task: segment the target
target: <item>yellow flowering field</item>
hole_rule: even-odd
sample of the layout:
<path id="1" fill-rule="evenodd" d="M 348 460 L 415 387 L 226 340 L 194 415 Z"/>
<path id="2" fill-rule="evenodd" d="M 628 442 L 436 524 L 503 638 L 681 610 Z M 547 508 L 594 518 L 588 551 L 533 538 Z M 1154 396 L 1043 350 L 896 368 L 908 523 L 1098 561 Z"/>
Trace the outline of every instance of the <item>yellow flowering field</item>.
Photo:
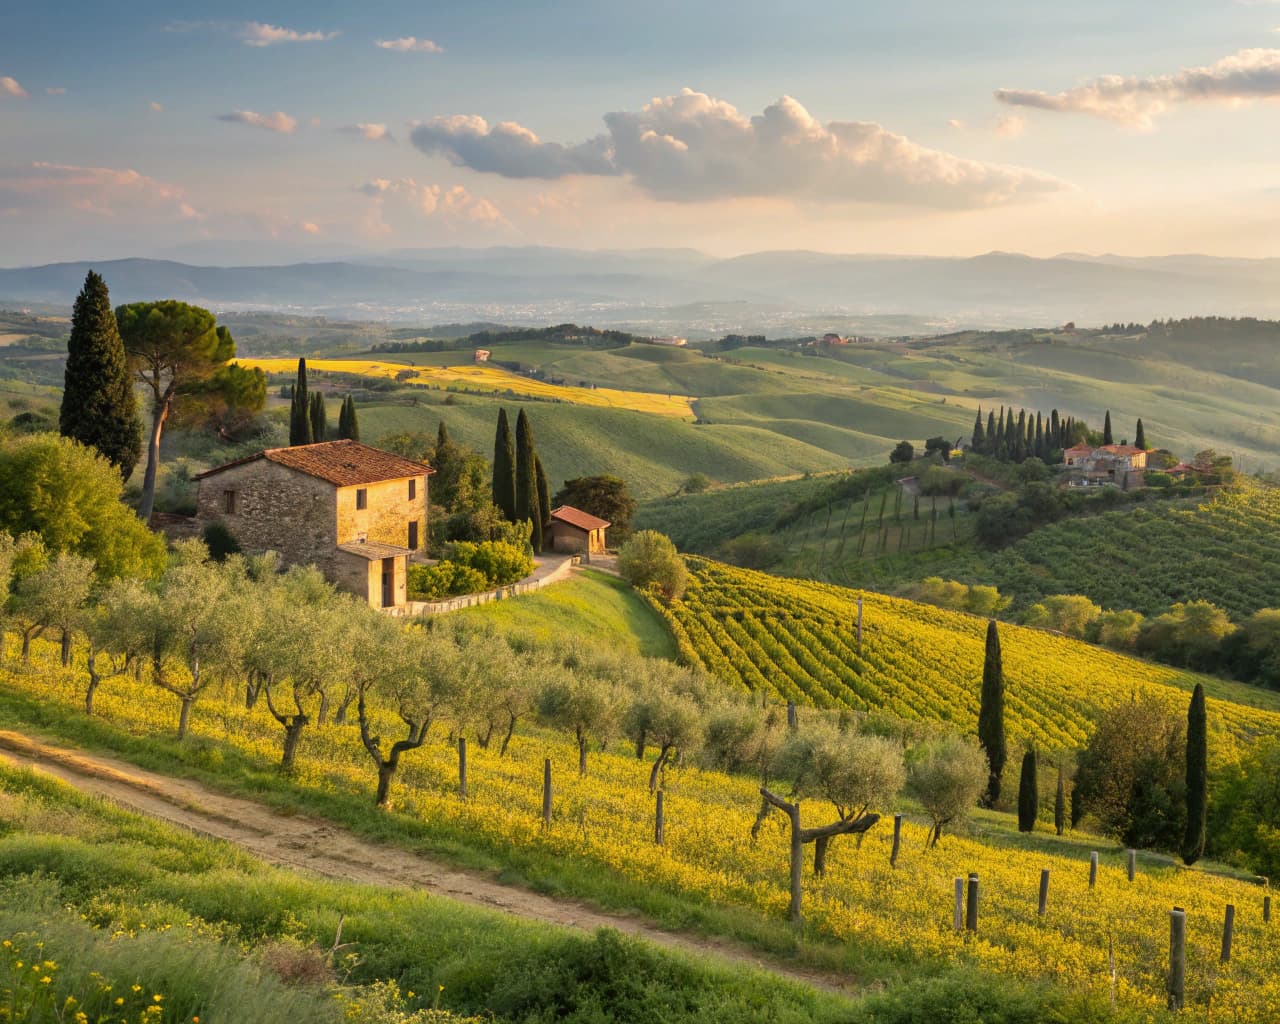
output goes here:
<path id="1" fill-rule="evenodd" d="M 381 378 L 396 378 L 403 375 L 403 384 L 490 394 L 510 393 L 517 396 L 553 400 L 588 406 L 623 409 L 693 420 L 692 397 L 604 388 L 591 388 L 552 384 L 523 376 L 494 365 L 470 364 L 452 367 L 417 366 L 370 359 L 308 359 L 308 371 L 338 373 Z M 286 358 L 240 358 L 234 361 L 247 368 L 257 368 L 268 374 L 294 373 L 298 361 Z"/>
<path id="2" fill-rule="evenodd" d="M 890 824 L 886 819 L 859 845 L 847 837 L 832 843 L 825 879 L 805 875 L 806 924 L 816 936 L 865 947 L 899 960 L 968 965 L 999 974 L 1053 981 L 1103 994 L 1157 1017 L 1163 1005 L 1170 908 L 1177 905 L 1188 912 L 1188 1004 L 1215 1020 L 1262 1024 L 1280 1018 L 1280 922 L 1260 919 L 1264 889 L 1250 882 L 1180 868 L 1167 859 L 1141 855 L 1136 881 L 1127 881 L 1120 852 L 1084 834 L 1023 840 L 989 822 L 973 837 L 945 836 L 937 848 L 925 850 L 926 827 L 908 818 L 897 868 L 889 866 Z M 638 760 L 618 743 L 590 754 L 588 777 L 576 776 L 577 751 L 571 737 L 525 727 L 505 758 L 471 744 L 468 801 L 456 793 L 456 753 L 440 725 L 425 746 L 407 754 L 393 790 L 394 816 L 421 823 L 434 838 L 486 852 L 502 863 L 552 862 L 608 872 L 697 905 L 721 904 L 782 921 L 787 909 L 787 837 L 781 817 L 771 817 L 754 843 L 749 833 L 760 802 L 754 781 L 689 767 L 673 767 L 665 773 L 666 845 L 653 844 L 653 799 L 647 791 L 649 760 Z M 210 772 L 244 759 L 266 771 L 279 761 L 281 731 L 263 708 L 245 710 L 242 692 L 229 690 L 200 700 L 192 720 L 191 761 Z M 299 788 L 372 798 L 374 773 L 353 726 L 330 726 L 306 730 L 295 783 Z M 147 684 L 119 676 L 102 685 L 97 712 L 122 736 L 166 736 L 173 730 L 176 704 Z M 84 673 L 57 668 L 54 646 L 39 644 L 37 667 L 0 673 L 0 689 L 70 711 L 78 708 Z M 953 931 L 953 881 L 974 871 L 980 876 L 983 899 L 977 937 Z M 554 765 L 554 821 L 548 830 L 540 825 L 543 757 Z M 1234 955 L 1228 965 L 1219 964 L 1221 921 L 1228 902 L 1237 907 Z M 1052 871 L 1048 914 L 1037 916 L 1037 889 L 1042 868 Z M 803 804 L 806 825 L 831 821 L 831 810 L 811 800 Z M 1097 887 L 1088 888 L 1089 850 L 1104 854 Z M 382 734 L 392 737 L 397 723 L 387 720 Z"/>
<path id="3" fill-rule="evenodd" d="M 906 719 L 951 721 L 962 733 L 976 729 L 987 623 L 978 617 L 889 596 L 807 581 L 788 580 L 691 556 L 689 585 L 683 601 L 653 607 L 669 621 L 685 660 L 702 665 L 733 687 L 805 704 L 861 710 L 881 709 Z M 1220 754 L 1234 742 L 1262 734 L 1280 735 L 1280 718 L 1273 695 L 1257 689 L 1132 658 L 1045 631 L 1000 624 L 1008 737 L 1013 744 L 1032 743 L 1047 753 L 1083 747 L 1099 712 L 1138 693 L 1154 692 L 1183 710 L 1197 680 L 1205 684 Z M 860 652 L 856 641 L 857 599 L 863 598 L 863 644 Z M 1238 702 L 1256 699 L 1261 708 Z"/>

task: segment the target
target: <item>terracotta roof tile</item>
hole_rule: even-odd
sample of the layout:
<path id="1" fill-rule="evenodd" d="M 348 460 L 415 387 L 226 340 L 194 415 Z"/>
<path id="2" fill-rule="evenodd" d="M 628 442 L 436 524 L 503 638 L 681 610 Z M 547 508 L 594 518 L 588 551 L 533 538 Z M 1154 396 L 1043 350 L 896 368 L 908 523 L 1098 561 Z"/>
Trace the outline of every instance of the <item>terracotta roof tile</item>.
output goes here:
<path id="1" fill-rule="evenodd" d="M 407 556 L 413 553 L 409 548 L 374 542 L 365 542 L 363 543 L 348 543 L 336 545 L 339 550 L 348 553 L 373 561 L 389 557 Z"/>
<path id="2" fill-rule="evenodd" d="M 430 467 L 395 454 L 345 439 L 306 445 L 272 449 L 219 466 L 197 475 L 194 479 L 202 479 L 230 468 L 263 458 L 297 471 L 325 480 L 338 486 L 348 486 L 427 475 L 435 472 Z"/>
<path id="3" fill-rule="evenodd" d="M 607 521 L 571 506 L 561 506 L 551 511 L 550 519 L 560 521 L 587 531 L 608 528 L 611 524 Z"/>
<path id="4" fill-rule="evenodd" d="M 1113 444 L 1111 445 L 1104 445 L 1101 450 L 1117 455 L 1133 455 L 1143 453 L 1147 450 L 1131 445 L 1127 445 Z"/>

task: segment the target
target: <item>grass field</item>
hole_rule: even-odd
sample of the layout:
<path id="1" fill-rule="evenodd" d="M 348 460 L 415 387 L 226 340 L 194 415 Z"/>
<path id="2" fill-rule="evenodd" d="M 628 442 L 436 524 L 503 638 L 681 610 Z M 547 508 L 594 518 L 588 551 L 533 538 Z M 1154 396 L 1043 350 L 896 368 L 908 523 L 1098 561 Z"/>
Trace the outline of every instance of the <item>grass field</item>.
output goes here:
<path id="1" fill-rule="evenodd" d="M 622 580 L 597 571 L 585 570 L 571 579 L 517 599 L 491 603 L 453 613 L 449 618 L 490 626 L 504 635 L 519 634 L 544 642 L 570 636 L 607 637 L 611 647 L 648 657 L 674 659 L 676 655 L 674 640 L 661 617 Z"/>
<path id="2" fill-rule="evenodd" d="M 1189 910 L 1188 996 L 1193 1011 L 1251 1024 L 1272 1020 L 1280 950 L 1259 918 L 1261 890 L 1236 878 L 1180 870 L 1163 858 L 1142 856 L 1137 881 L 1125 881 L 1121 854 L 1090 836 L 1016 835 L 1008 815 L 986 815 L 974 836 L 948 836 L 934 850 L 923 847 L 926 830 L 908 802 L 897 808 L 908 812 L 901 858 L 890 868 L 888 830 L 876 829 L 860 844 L 834 844 L 823 879 L 806 876 L 806 931 L 800 944 L 785 925 L 787 838 L 776 817 L 753 844 L 748 836 L 759 805 L 757 782 L 684 765 L 665 773 L 666 845 L 652 843 L 652 800 L 646 788 L 649 766 L 618 743 L 592 751 L 588 778 L 570 772 L 577 750 L 571 738 L 538 729 L 521 730 L 507 758 L 478 748 L 471 752 L 469 799 L 456 796 L 455 753 L 442 731 L 403 764 L 394 796 L 397 811 L 378 813 L 371 806 L 372 770 L 351 727 L 319 727 L 306 736 L 296 777 L 278 774 L 279 728 L 261 707 L 249 712 L 236 692 L 209 693 L 197 706 L 187 742 L 171 740 L 172 703 L 127 676 L 109 680 L 99 694 L 99 718 L 78 712 L 80 673 L 58 670 L 54 645 L 37 642 L 37 669 L 0 675 L 0 710 L 9 724 L 115 752 L 153 768 L 196 777 L 279 807 L 332 818 L 368 835 L 496 869 L 543 889 L 641 911 L 669 925 L 720 933 L 852 974 L 872 989 L 904 982 L 913 991 L 924 979 L 981 976 L 1046 985 L 1038 1011 L 1016 1016 L 974 1012 L 958 992 L 937 1007 L 917 1007 L 913 1016 L 867 1012 L 866 1021 L 1053 1021 L 1043 1006 L 1057 1006 L 1058 1021 L 1104 1020 L 1105 1011 L 1081 1012 L 1076 999 L 1106 1000 L 1113 984 L 1106 957 L 1109 942 L 1115 953 L 1115 991 L 1119 1012 L 1146 1021 L 1163 1020 L 1163 959 L 1171 904 Z M 251 891 L 253 920 L 297 919 L 297 929 L 329 930 L 342 894 L 316 900 L 314 888 L 275 889 L 271 879 L 246 887 L 237 876 L 189 854 L 163 858 L 165 893 L 189 893 L 181 913 L 212 917 L 210 885 L 220 894 Z M 139 884 L 119 838 L 85 836 L 61 859 L 22 835 L 2 840 L 22 852 L 0 862 L 57 874 L 62 864 L 84 892 L 117 879 Z M 456 931 L 419 918 L 413 935 L 390 928 L 379 938 L 417 992 L 435 980 L 437 949 L 464 956 L 469 948 Z M 951 879 L 973 871 L 984 880 L 981 938 L 967 940 L 951 930 Z M 1237 906 L 1236 952 L 1229 967 L 1218 964 L 1219 925 L 1227 901 Z M 539 826 L 543 757 L 555 765 L 554 819 L 549 830 Z M 480 988 L 484 980 L 461 968 L 446 985 L 450 1007 L 469 1011 L 467 979 Z M 1050 914 L 1036 916 L 1036 887 L 1042 867 L 1053 871 Z M 1103 866 L 1096 890 L 1087 886 L 1087 851 L 1101 848 Z M 503 960 L 497 936 L 482 939 L 487 963 Z M 1209 711 L 1217 734 L 1231 707 L 1213 700 Z M 1009 664 L 1015 695 L 1023 646 L 1014 642 Z M 376 924 L 354 907 L 361 938 L 379 934 Z M 826 812 L 806 803 L 811 821 Z"/>
<path id="3" fill-rule="evenodd" d="M 314 373 L 331 373 L 363 377 L 401 379 L 405 384 L 437 389 L 532 398 L 596 407 L 627 410 L 682 419 L 692 419 L 691 399 L 684 396 L 661 395 L 599 387 L 560 386 L 522 376 L 499 367 L 480 364 L 408 367 L 404 364 L 385 360 L 333 360 L 319 359 L 308 362 L 308 369 Z M 239 365 L 260 369 L 269 374 L 288 374 L 296 371 L 297 361 L 289 359 L 238 359 Z"/>

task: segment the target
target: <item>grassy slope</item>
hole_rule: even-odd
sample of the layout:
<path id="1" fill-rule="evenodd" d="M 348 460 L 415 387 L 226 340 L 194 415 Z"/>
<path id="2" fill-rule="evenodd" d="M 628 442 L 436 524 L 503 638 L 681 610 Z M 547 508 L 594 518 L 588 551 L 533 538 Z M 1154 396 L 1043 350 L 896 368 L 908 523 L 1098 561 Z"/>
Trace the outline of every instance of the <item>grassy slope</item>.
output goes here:
<path id="1" fill-rule="evenodd" d="M 611 645 L 643 656 L 673 659 L 676 654 L 674 640 L 662 619 L 623 580 L 598 572 L 588 570 L 575 577 L 528 595 L 463 610 L 453 614 L 450 618 L 491 625 L 502 634 L 523 634 L 545 642 L 564 636 L 608 637 Z"/>

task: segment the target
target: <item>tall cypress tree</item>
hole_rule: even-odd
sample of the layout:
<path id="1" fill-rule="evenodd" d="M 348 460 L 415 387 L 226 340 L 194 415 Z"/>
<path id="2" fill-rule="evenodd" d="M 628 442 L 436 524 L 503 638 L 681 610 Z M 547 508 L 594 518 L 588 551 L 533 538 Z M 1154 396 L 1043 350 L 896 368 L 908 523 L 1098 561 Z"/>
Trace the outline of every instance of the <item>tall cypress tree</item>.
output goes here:
<path id="1" fill-rule="evenodd" d="M 551 509 L 548 480 L 539 456 L 535 454 L 534 462 L 540 515 L 544 525 L 548 521 Z M 545 535 L 543 541 L 544 545 L 546 541 Z"/>
<path id="2" fill-rule="evenodd" d="M 1061 429 L 1061 423 L 1056 408 L 1051 411 L 1050 424 L 1050 441 L 1049 446 L 1050 450 L 1062 448 Z"/>
<path id="3" fill-rule="evenodd" d="M 515 450 L 509 423 L 505 408 L 500 408 L 498 415 L 494 449 L 492 494 L 494 503 L 502 512 L 505 518 L 511 522 L 517 522 Z"/>
<path id="4" fill-rule="evenodd" d="M 1018 445 L 1017 426 L 1011 406 L 1006 412 L 1006 421 L 1003 440 L 1006 460 L 1010 460 L 1014 458 Z"/>
<path id="5" fill-rule="evenodd" d="M 327 413 L 323 394 L 319 392 L 311 393 L 310 400 L 309 417 L 313 442 L 321 442 L 325 440 L 327 435 Z"/>
<path id="6" fill-rule="evenodd" d="M 1020 410 L 1015 429 L 1016 433 L 1012 454 L 1013 460 L 1018 463 L 1023 462 L 1027 456 L 1027 419 L 1025 410 Z"/>
<path id="7" fill-rule="evenodd" d="M 1189 705 L 1186 748 L 1186 807 L 1187 813 L 1186 830 L 1181 852 L 1184 862 L 1189 865 L 1198 860 L 1203 853 L 1206 839 L 1207 800 L 1207 723 L 1204 688 L 1197 682 Z"/>
<path id="8" fill-rule="evenodd" d="M 313 439 L 312 431 L 305 358 L 299 358 L 297 376 L 293 391 L 290 416 L 290 446 L 311 444 Z"/>
<path id="9" fill-rule="evenodd" d="M 1112 431 L 1111 414 L 1108 408 L 1105 415 L 1103 433 L 1103 445 L 1110 445 L 1114 443 Z"/>
<path id="10" fill-rule="evenodd" d="M 986 434 L 986 442 L 984 454 L 990 455 L 994 455 L 998 443 L 995 415 L 994 411 L 989 411 L 987 419 Z"/>
<path id="11" fill-rule="evenodd" d="M 1059 764 L 1054 809 L 1054 817 L 1055 833 L 1059 836 L 1063 835 L 1066 818 L 1066 798 L 1064 772 L 1061 764 Z"/>
<path id="12" fill-rule="evenodd" d="M 518 414 L 516 429 L 516 456 L 515 489 L 516 519 L 530 521 L 532 526 L 531 542 L 535 551 L 542 550 L 542 513 L 538 506 L 538 496 L 536 470 L 536 454 L 529 420 L 523 407 Z"/>
<path id="13" fill-rule="evenodd" d="M 972 450 L 981 453 L 985 446 L 985 432 L 981 410 L 979 406 L 976 416 L 973 431 L 971 445 Z"/>
<path id="14" fill-rule="evenodd" d="M 1033 454 L 1042 461 L 1046 461 L 1046 449 L 1043 420 L 1041 414 L 1038 410 L 1036 414 L 1034 433 Z"/>
<path id="15" fill-rule="evenodd" d="M 1020 832 L 1033 832 L 1038 815 L 1038 780 L 1037 759 L 1034 749 L 1030 749 L 1025 752 L 1022 763 L 1018 796 L 1018 826 Z"/>
<path id="16" fill-rule="evenodd" d="M 123 343 L 104 279 L 90 269 L 74 305 L 64 376 L 64 389 L 59 420 L 60 433 L 95 449 L 115 465 L 125 480 L 130 476 L 140 457 L 142 449 L 141 425 Z"/>
<path id="17" fill-rule="evenodd" d="M 348 409 L 346 431 L 342 436 L 358 442 L 360 440 L 360 436 L 356 406 L 354 400 L 354 396 L 348 395 L 346 401 Z"/>
<path id="18" fill-rule="evenodd" d="M 1145 450 L 1147 449 L 1147 444 L 1143 422 L 1141 418 L 1137 420 L 1134 445 L 1139 448 Z"/>
<path id="19" fill-rule="evenodd" d="M 978 726 L 978 739 L 988 759 L 989 779 L 985 800 L 988 806 L 995 805 L 1000 795 L 1002 775 L 1007 756 L 1004 719 L 1004 683 L 1001 650 L 996 620 L 992 619 L 988 623 Z"/>

